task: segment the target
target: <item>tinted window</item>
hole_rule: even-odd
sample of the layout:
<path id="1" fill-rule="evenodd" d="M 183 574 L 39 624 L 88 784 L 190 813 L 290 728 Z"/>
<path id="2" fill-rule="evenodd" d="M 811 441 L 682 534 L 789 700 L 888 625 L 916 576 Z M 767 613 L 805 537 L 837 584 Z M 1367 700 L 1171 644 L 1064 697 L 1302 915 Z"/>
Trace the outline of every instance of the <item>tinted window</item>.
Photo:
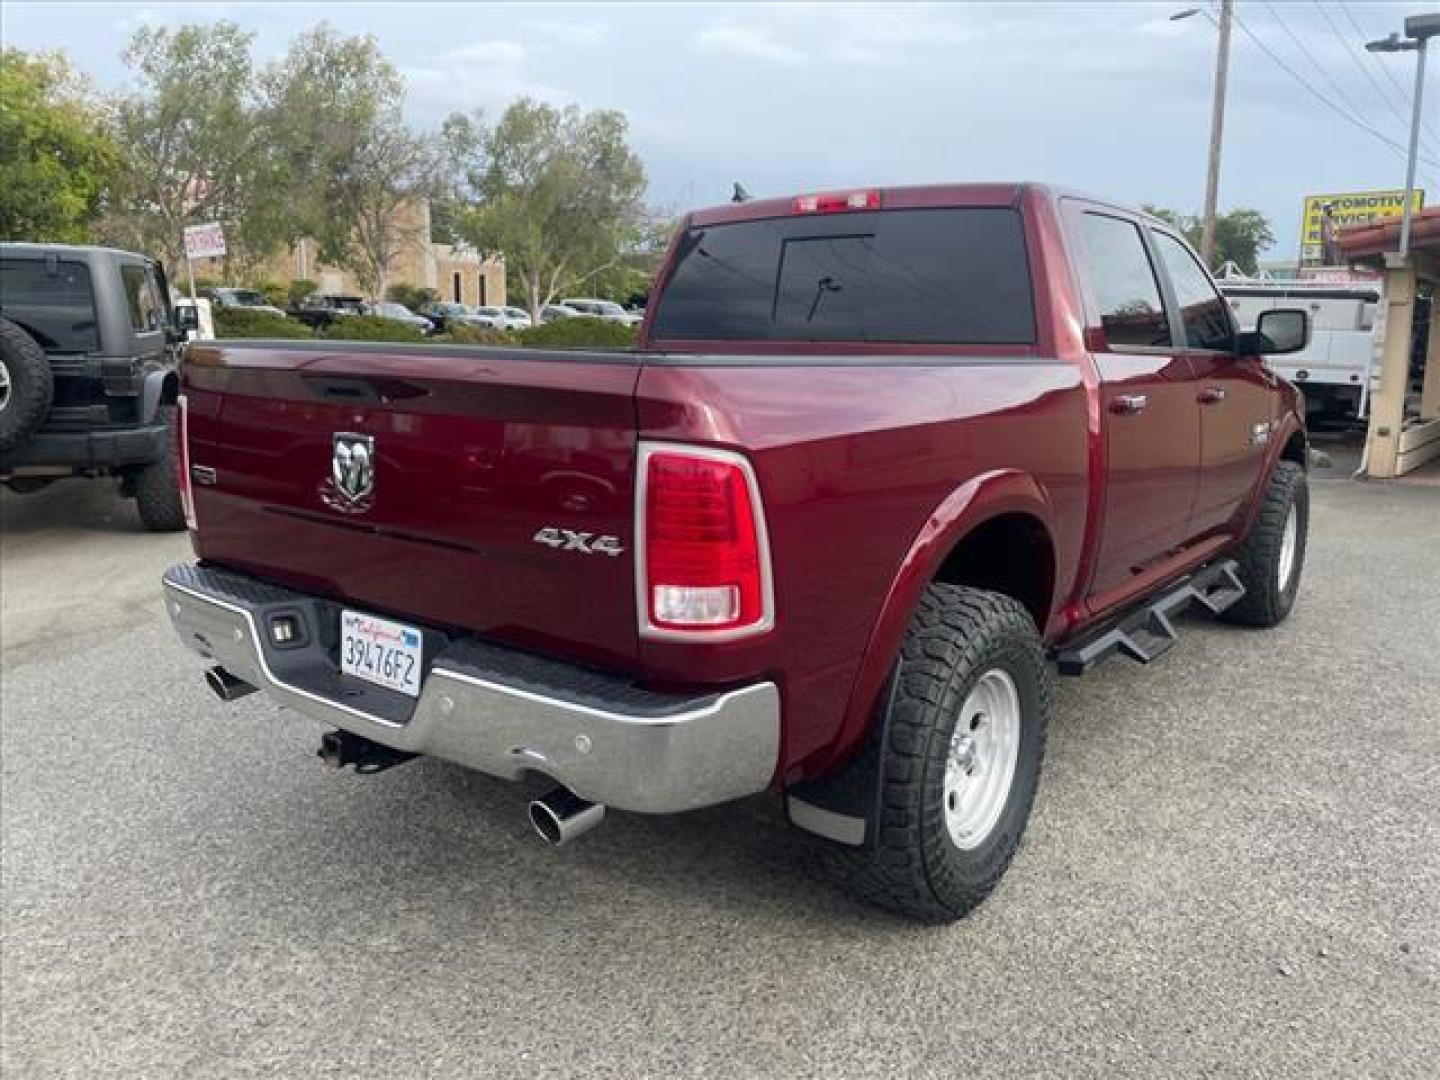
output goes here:
<path id="1" fill-rule="evenodd" d="M 47 262 L 44 258 L 0 261 L 0 309 L 6 317 L 25 327 L 48 352 L 77 353 L 98 351 L 98 334 L 89 270 L 83 263 L 68 261 Z"/>
<path id="2" fill-rule="evenodd" d="M 676 267 L 660 298 L 653 331 L 654 337 L 697 340 L 853 341 L 908 343 L 1029 344 L 1036 339 L 1029 273 L 1019 213 L 1006 207 L 863 212 L 768 219 L 694 229 L 682 238 Z"/>
<path id="3" fill-rule="evenodd" d="M 121 277 L 124 288 L 131 327 L 138 332 L 150 332 L 161 328 L 163 310 L 154 286 L 153 280 L 146 267 L 136 264 L 126 264 L 121 267 Z"/>
<path id="4" fill-rule="evenodd" d="M 1187 344 L 1197 349 L 1233 350 L 1233 329 L 1227 305 L 1195 257 L 1178 240 L 1164 233 L 1154 232 L 1156 242 L 1180 307 Z"/>
<path id="5" fill-rule="evenodd" d="M 1171 336 L 1156 277 L 1138 228 L 1125 220 L 1086 212 L 1081 218 L 1088 276 L 1100 313 L 1108 344 L 1113 348 L 1122 349 L 1128 346 L 1166 346 L 1171 344 Z"/>

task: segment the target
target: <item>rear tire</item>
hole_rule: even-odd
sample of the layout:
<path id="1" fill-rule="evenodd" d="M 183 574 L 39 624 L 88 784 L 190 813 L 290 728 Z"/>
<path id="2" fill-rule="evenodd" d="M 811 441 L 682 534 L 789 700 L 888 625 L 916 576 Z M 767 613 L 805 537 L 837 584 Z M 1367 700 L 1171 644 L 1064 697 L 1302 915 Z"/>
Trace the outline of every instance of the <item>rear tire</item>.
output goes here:
<path id="1" fill-rule="evenodd" d="M 179 531 L 186 528 L 184 510 L 180 495 L 176 468 L 174 438 L 166 438 L 161 457 L 133 473 L 133 490 L 141 523 L 148 531 L 165 532 Z M 174 406 L 161 406 L 161 413 L 169 427 L 174 428 Z"/>
<path id="2" fill-rule="evenodd" d="M 886 724 L 878 842 L 870 849 L 832 848 L 833 864 L 848 888 L 862 900 L 921 921 L 940 923 L 962 918 L 990 893 L 1016 853 L 1033 804 L 1044 749 L 1049 689 L 1044 651 L 1030 615 L 1017 601 L 997 593 L 933 583 L 924 596 L 905 638 Z"/>
<path id="3" fill-rule="evenodd" d="M 1294 462 L 1280 461 L 1271 474 L 1256 519 L 1236 555 L 1239 577 L 1246 590 L 1245 596 L 1222 613 L 1222 619 L 1236 624 L 1266 628 L 1277 625 L 1289 615 L 1295 601 L 1303 568 L 1308 530 L 1308 488 L 1304 469 Z"/>
<path id="4" fill-rule="evenodd" d="M 53 375 L 43 349 L 28 333 L 9 320 L 0 319 L 0 452 L 12 450 L 26 443 L 43 423 L 51 408 L 54 390 Z"/>

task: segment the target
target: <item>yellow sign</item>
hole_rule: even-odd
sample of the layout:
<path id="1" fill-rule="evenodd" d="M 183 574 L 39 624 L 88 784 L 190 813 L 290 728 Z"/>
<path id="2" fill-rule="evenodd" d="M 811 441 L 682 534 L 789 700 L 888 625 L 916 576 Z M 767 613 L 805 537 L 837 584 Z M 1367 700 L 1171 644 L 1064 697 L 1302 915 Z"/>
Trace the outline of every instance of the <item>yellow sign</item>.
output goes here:
<path id="1" fill-rule="evenodd" d="M 1332 227 L 1336 228 L 1403 216 L 1404 189 L 1386 190 L 1312 195 L 1305 197 L 1302 219 L 1301 261 L 1305 264 L 1329 264 L 1325 248 L 1327 237 L 1325 227 L 1326 207 Z M 1417 188 L 1413 194 L 1413 207 L 1418 210 L 1424 206 L 1424 191 Z"/>

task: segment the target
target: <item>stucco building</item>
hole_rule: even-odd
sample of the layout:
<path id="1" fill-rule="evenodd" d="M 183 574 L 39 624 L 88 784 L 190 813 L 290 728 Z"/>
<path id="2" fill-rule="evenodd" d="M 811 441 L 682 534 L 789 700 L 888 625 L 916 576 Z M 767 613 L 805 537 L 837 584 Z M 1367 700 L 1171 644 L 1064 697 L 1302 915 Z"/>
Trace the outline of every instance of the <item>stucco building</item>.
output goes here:
<path id="1" fill-rule="evenodd" d="M 420 202 L 401 209 L 396 226 L 401 241 L 388 278 L 389 285 L 407 284 L 434 290 L 438 298 L 473 305 L 503 305 L 507 302 L 505 265 L 500 259 L 485 259 L 473 251 L 432 241 L 429 203 Z M 313 280 L 321 292 L 366 295 L 356 276 L 351 270 L 319 261 L 318 246 L 314 240 L 302 239 L 286 252 L 277 255 L 266 269 L 264 279 L 286 285 L 295 280 Z M 196 275 L 220 281 L 225 274 L 221 260 L 195 260 Z"/>

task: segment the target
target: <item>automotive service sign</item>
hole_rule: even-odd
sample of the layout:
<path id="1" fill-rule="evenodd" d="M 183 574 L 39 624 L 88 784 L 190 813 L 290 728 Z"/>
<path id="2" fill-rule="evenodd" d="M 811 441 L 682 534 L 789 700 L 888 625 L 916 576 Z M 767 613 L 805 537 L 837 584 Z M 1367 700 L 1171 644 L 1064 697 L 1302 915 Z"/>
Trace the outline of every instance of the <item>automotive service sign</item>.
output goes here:
<path id="1" fill-rule="evenodd" d="M 1327 249 L 1327 241 L 1333 241 L 1333 229 L 1403 216 L 1404 189 L 1385 190 L 1311 195 L 1305 197 L 1302 216 L 1301 262 L 1310 265 L 1330 265 L 1337 261 Z M 1413 194 L 1413 207 L 1418 210 L 1424 206 L 1424 191 L 1417 188 Z"/>
<path id="2" fill-rule="evenodd" d="M 226 248 L 222 225 L 217 222 L 184 227 L 184 244 L 187 258 L 192 259 L 218 257 L 226 255 Z"/>

